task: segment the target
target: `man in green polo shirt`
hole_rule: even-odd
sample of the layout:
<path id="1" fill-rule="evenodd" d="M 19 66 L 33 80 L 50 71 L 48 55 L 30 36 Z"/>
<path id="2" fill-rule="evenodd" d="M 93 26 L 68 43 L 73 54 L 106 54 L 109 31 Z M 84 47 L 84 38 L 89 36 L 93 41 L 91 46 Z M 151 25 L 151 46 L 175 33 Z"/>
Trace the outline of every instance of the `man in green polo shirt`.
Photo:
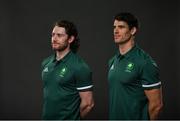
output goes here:
<path id="1" fill-rule="evenodd" d="M 65 20 L 56 22 L 52 31 L 52 35 L 51 40 L 52 48 L 55 52 L 54 54 L 47 58 L 42 62 L 42 69 L 43 91 L 44 96 L 43 109 L 43 119 L 46 120 L 50 119 L 53 120 L 78 120 L 83 118 L 92 108 L 94 104 L 92 90 L 93 85 L 92 84 L 92 73 L 87 65 L 83 59 L 76 54 L 77 50 L 79 46 L 79 41 L 77 29 L 73 23 Z"/>
<path id="2" fill-rule="evenodd" d="M 130 13 L 118 13 L 114 18 L 114 26 L 113 24 L 114 31 L 114 40 L 116 44 L 117 44 L 119 48 L 117 53 L 109 62 L 109 70 L 108 74 L 109 92 L 110 97 L 109 106 L 109 119 L 134 120 L 140 120 L 142 119 L 147 120 L 151 119 L 152 120 L 158 118 L 163 103 L 162 102 L 161 81 L 160 81 L 158 72 L 158 68 L 156 64 L 151 57 L 140 48 L 134 41 L 135 35 L 138 29 L 138 21 L 136 17 Z"/>

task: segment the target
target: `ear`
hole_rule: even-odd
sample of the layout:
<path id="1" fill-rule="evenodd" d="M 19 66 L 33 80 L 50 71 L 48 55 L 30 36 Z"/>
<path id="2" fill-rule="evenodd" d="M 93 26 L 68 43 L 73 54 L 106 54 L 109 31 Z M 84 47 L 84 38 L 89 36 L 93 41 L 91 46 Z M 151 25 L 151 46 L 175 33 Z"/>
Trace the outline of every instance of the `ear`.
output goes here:
<path id="1" fill-rule="evenodd" d="M 131 35 L 133 35 L 133 37 L 136 33 L 137 32 L 137 28 L 135 27 L 134 26 L 131 30 Z"/>
<path id="2" fill-rule="evenodd" d="M 75 38 L 73 37 L 75 36 L 70 36 L 68 42 L 71 43 L 73 42 Z"/>

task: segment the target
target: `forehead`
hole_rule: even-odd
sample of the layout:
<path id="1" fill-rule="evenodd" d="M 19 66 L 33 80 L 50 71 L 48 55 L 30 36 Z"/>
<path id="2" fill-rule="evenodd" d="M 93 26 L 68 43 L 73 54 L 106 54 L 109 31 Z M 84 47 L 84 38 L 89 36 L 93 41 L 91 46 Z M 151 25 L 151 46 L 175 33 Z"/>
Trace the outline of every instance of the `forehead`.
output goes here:
<path id="1" fill-rule="evenodd" d="M 128 26 L 127 22 L 123 21 L 115 20 L 114 22 L 114 26 L 122 25 L 123 26 Z"/>
<path id="2" fill-rule="evenodd" d="M 65 28 L 63 27 L 55 26 L 52 31 L 53 33 L 57 33 L 66 34 Z"/>

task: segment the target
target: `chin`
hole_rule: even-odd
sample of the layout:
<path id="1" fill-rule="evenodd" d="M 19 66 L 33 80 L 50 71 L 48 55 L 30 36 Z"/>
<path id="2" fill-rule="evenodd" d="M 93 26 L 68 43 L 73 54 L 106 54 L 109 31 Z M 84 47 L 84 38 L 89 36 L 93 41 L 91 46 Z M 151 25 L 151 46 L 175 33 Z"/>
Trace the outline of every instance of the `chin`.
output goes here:
<path id="1" fill-rule="evenodd" d="M 60 48 L 56 47 L 52 47 L 52 49 L 56 51 L 57 50 Z"/>
<path id="2" fill-rule="evenodd" d="M 122 41 L 116 40 L 114 40 L 115 44 L 116 42 L 117 44 L 121 42 Z"/>
<path id="3" fill-rule="evenodd" d="M 52 48 L 54 49 L 58 49 L 59 47 L 60 46 L 53 45 Z"/>

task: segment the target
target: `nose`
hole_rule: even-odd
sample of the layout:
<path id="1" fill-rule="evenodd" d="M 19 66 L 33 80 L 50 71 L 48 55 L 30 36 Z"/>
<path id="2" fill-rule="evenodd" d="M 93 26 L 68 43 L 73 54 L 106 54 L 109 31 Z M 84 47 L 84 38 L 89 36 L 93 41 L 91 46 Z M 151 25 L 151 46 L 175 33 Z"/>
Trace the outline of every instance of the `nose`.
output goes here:
<path id="1" fill-rule="evenodd" d="M 118 33 L 118 31 L 117 27 L 114 27 L 114 33 Z"/>
<path id="2" fill-rule="evenodd" d="M 57 39 L 57 35 L 55 33 L 54 35 L 52 35 L 51 39 L 53 40 L 51 41 L 56 41 Z"/>
<path id="3" fill-rule="evenodd" d="M 51 36 L 53 37 L 51 38 L 56 39 L 57 37 L 57 35 L 55 34 Z"/>
<path id="4" fill-rule="evenodd" d="M 54 37 L 52 37 L 51 40 L 52 43 L 56 42 L 56 38 Z"/>
<path id="5" fill-rule="evenodd" d="M 116 28 L 114 28 L 114 34 L 117 34 L 118 33 L 118 29 Z"/>

